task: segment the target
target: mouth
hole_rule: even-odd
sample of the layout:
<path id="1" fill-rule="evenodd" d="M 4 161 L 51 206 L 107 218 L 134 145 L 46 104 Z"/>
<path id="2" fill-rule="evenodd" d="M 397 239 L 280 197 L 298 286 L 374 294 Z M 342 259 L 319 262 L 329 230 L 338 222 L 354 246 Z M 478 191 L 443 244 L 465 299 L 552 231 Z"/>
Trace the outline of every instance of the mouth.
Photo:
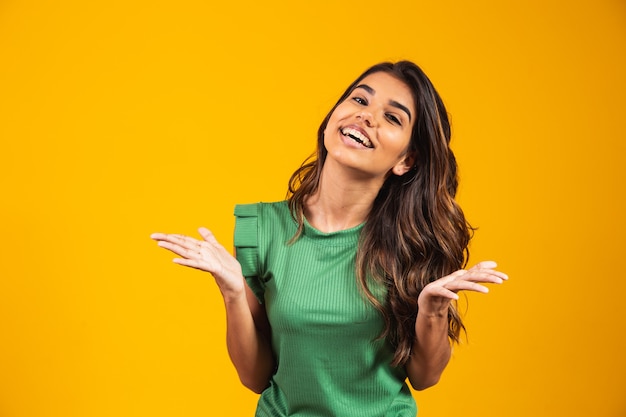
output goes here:
<path id="1" fill-rule="evenodd" d="M 341 129 L 341 134 L 352 139 L 353 140 L 367 148 L 374 148 L 372 143 L 368 137 L 363 133 L 356 129 L 347 127 Z"/>

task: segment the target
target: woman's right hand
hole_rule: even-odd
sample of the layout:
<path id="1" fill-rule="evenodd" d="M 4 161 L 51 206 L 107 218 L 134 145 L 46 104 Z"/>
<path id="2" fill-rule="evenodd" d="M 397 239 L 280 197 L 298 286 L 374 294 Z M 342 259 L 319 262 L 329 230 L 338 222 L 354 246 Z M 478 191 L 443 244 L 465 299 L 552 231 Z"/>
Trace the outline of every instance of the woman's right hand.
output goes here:
<path id="1" fill-rule="evenodd" d="M 199 240 L 185 235 L 157 233 L 152 234 L 151 238 L 157 241 L 159 246 L 176 254 L 181 257 L 173 259 L 174 263 L 208 272 L 212 274 L 225 299 L 239 297 L 245 294 L 245 286 L 240 263 L 215 239 L 213 234 L 207 229 L 203 227 L 198 230 L 203 239 Z"/>
<path id="2" fill-rule="evenodd" d="M 256 393 L 260 393 L 268 386 L 275 364 L 270 342 L 270 329 L 264 307 L 255 300 L 251 290 L 246 286 L 240 263 L 219 243 L 207 228 L 198 229 L 203 240 L 179 234 L 154 233 L 150 237 L 157 241 L 158 245 L 174 253 L 180 257 L 174 259 L 174 263 L 212 273 L 224 299 L 227 318 L 226 344 L 231 359 L 243 384 Z"/>

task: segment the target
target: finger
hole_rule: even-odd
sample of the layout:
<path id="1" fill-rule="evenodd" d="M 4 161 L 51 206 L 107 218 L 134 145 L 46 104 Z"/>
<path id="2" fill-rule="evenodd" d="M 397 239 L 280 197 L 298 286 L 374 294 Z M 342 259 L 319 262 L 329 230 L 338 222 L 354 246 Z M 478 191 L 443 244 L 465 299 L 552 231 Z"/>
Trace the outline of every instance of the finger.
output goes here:
<path id="1" fill-rule="evenodd" d="M 163 233 L 152 233 L 150 236 L 151 239 L 156 240 L 163 240 L 167 235 Z"/>
<path id="2" fill-rule="evenodd" d="M 430 293 L 434 296 L 445 298 L 453 300 L 458 300 L 459 298 L 458 294 L 450 289 L 444 286 L 440 286 L 442 287 L 437 287 L 433 289 Z"/>
<path id="3" fill-rule="evenodd" d="M 459 277 L 458 279 L 466 280 L 476 282 L 485 282 L 501 284 L 504 281 L 508 279 L 507 275 L 499 271 L 491 270 L 470 270 L 465 274 Z"/>
<path id="4" fill-rule="evenodd" d="M 471 270 L 490 269 L 492 269 L 497 267 L 497 263 L 493 261 L 481 261 L 469 269 Z"/>
<path id="5" fill-rule="evenodd" d="M 497 263 L 493 261 L 482 261 L 475 265 L 467 271 L 480 271 L 487 270 L 492 271 L 502 279 L 504 280 L 508 280 L 508 275 L 502 272 L 493 270 L 497 267 Z"/>
<path id="6" fill-rule="evenodd" d="M 195 249 L 187 247 L 182 246 L 178 244 L 165 240 L 162 240 L 157 243 L 159 247 L 166 249 L 180 256 L 187 258 L 198 257 L 200 254 L 197 247 Z"/>
<path id="7" fill-rule="evenodd" d="M 185 235 L 175 234 L 159 234 L 159 242 L 168 242 L 179 246 L 186 249 L 192 250 L 199 251 L 201 247 L 201 241 L 191 237 Z"/>
<path id="8" fill-rule="evenodd" d="M 457 270 L 451 274 L 439 279 L 435 281 L 443 285 L 447 283 L 457 279 L 467 273 L 469 271 L 463 270 Z"/>
<path id="9" fill-rule="evenodd" d="M 170 240 L 183 239 L 187 237 L 187 236 L 179 234 L 158 233 L 151 233 L 150 237 L 155 240 Z"/>
<path id="10" fill-rule="evenodd" d="M 460 280 L 456 280 L 446 285 L 445 288 L 454 293 L 461 291 L 470 291 L 484 293 L 488 293 L 489 289 L 485 286 L 475 282 Z"/>
<path id="11" fill-rule="evenodd" d="M 190 267 L 196 269 L 202 270 L 204 271 L 208 271 L 208 270 L 202 261 L 194 259 L 182 258 L 175 258 L 174 257 L 173 262 L 182 266 Z"/>
<path id="12" fill-rule="evenodd" d="M 154 233 L 149 236 L 154 240 L 161 241 L 169 241 L 173 240 L 172 237 L 174 235 L 163 233 Z"/>
<path id="13" fill-rule="evenodd" d="M 509 279 L 509 278 L 507 274 L 500 271 L 492 271 L 491 273 L 499 278 L 503 281 L 505 281 Z"/>
<path id="14" fill-rule="evenodd" d="M 200 227 L 198 230 L 203 239 L 208 242 L 214 244 L 218 244 L 218 243 L 215 237 L 212 232 L 208 229 L 204 227 Z"/>
<path id="15" fill-rule="evenodd" d="M 182 266 L 184 266 L 207 272 L 214 274 L 219 268 L 214 264 L 210 262 L 207 262 L 201 259 L 174 258 L 173 262 Z"/>

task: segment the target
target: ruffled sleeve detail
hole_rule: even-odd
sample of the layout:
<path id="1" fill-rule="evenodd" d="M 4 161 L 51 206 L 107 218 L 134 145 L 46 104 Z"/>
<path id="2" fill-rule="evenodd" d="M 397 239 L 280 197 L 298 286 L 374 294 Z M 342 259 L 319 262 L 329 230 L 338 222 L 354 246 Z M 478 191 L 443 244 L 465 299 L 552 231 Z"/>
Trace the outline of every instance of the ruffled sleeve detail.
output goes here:
<path id="1" fill-rule="evenodd" d="M 260 277 L 259 265 L 258 228 L 258 204 L 246 204 L 244 205 L 236 205 L 234 213 L 236 220 L 234 238 L 234 245 L 236 249 L 236 256 L 241 265 L 243 274 L 250 288 L 261 303 L 264 303 L 264 296 L 265 286 Z"/>

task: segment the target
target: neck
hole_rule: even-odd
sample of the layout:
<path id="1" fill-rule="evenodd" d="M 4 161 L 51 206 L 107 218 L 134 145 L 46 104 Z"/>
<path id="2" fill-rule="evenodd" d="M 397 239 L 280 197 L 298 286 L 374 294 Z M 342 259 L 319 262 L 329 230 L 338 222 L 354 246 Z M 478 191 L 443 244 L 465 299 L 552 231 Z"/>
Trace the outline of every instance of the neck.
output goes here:
<path id="1" fill-rule="evenodd" d="M 315 194 L 307 197 L 304 208 L 306 217 L 309 223 L 318 230 L 328 233 L 347 229 L 357 226 L 366 220 L 373 205 L 375 199 L 382 185 L 382 181 L 364 177 L 346 170 L 335 170 L 327 161 L 322 170 L 319 187 Z"/>

